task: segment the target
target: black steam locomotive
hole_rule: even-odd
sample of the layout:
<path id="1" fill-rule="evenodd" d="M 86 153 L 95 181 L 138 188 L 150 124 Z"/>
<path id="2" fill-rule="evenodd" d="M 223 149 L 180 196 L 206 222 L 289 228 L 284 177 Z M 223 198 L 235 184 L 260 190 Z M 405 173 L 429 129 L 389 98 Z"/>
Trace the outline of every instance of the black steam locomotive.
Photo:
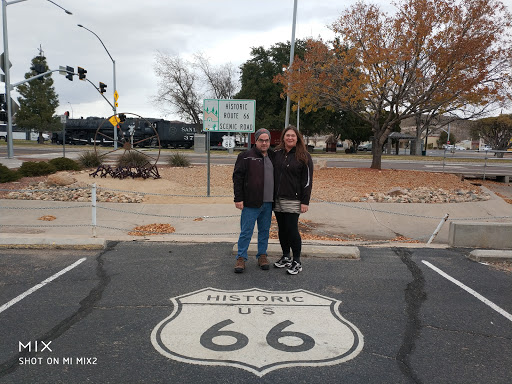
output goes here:
<path id="1" fill-rule="evenodd" d="M 172 147 L 175 148 L 189 148 L 193 146 L 195 133 L 200 131 L 201 127 L 194 124 L 167 121 L 162 119 L 140 118 L 132 118 L 128 117 L 118 124 L 118 145 L 128 140 L 134 147 L 155 147 L 159 145 L 164 148 Z M 107 119 L 96 117 L 90 117 L 83 119 L 68 119 L 65 125 L 65 136 L 62 131 L 52 133 L 52 143 L 58 144 L 62 144 L 64 135 L 66 144 L 77 145 L 90 145 L 113 146 L 114 132 L 114 125 Z M 214 138 L 212 143 L 217 144 L 218 138 Z"/>

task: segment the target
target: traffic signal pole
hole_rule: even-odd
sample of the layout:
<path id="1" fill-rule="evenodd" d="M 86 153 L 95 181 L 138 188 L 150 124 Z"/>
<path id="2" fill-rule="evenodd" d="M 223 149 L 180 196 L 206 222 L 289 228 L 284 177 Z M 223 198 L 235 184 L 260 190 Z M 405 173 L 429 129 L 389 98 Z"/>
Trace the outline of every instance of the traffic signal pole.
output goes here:
<path id="1" fill-rule="evenodd" d="M 50 70 L 40 74 L 33 76 L 28 79 L 23 80 L 14 84 L 11 84 L 11 89 L 13 89 L 18 86 L 22 84 L 33 80 L 44 76 L 53 72 L 60 71 L 59 69 L 55 70 Z"/>
<path id="2" fill-rule="evenodd" d="M 23 2 L 28 0 L 12 0 L 10 1 L 2 0 L 2 17 L 3 29 L 4 61 L 5 85 L 7 120 L 7 155 L 9 159 L 14 157 L 13 149 L 12 130 L 12 113 L 11 90 L 12 88 L 10 82 L 10 66 L 8 45 L 7 22 L 7 5 Z M 51 0 L 47 0 L 47 1 L 64 10 L 67 14 L 72 15 L 72 13 Z"/>
<path id="3" fill-rule="evenodd" d="M 7 122 L 7 157 L 10 159 L 14 157 L 13 147 L 12 130 L 12 108 L 11 97 L 10 74 L 10 65 L 8 48 L 7 25 L 7 17 L 6 13 L 7 9 L 7 0 L 2 0 L 3 33 L 3 39 L 4 51 L 3 55 L 4 59 L 3 69 L 5 74 L 5 88 L 6 100 Z"/>
<path id="4" fill-rule="evenodd" d="M 83 79 L 86 80 L 100 93 L 100 94 L 105 100 L 111 106 L 114 111 L 116 110 L 114 105 L 104 96 L 99 87 L 95 87 L 97 86 L 91 81 L 87 78 Z M 117 140 L 116 135 L 114 138 Z M 116 114 L 115 111 L 114 114 Z"/>

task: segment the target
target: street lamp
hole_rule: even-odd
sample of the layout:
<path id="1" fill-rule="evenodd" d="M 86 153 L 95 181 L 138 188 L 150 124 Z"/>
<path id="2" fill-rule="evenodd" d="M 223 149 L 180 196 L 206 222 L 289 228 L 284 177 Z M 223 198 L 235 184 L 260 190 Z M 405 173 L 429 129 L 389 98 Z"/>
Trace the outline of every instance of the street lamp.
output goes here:
<path id="1" fill-rule="evenodd" d="M 73 110 L 72 104 L 68 101 L 67 103 L 70 105 L 71 111 L 71 117 L 72 119 L 74 115 Z"/>
<path id="2" fill-rule="evenodd" d="M 445 162 L 446 155 L 447 145 L 449 145 L 450 141 L 450 123 L 448 123 L 448 131 L 447 131 L 443 128 L 439 128 L 446 133 L 447 133 L 447 143 L 445 146 L 443 156 L 443 172 L 444 174 Z"/>
<path id="3" fill-rule="evenodd" d="M 116 109 L 116 103 L 117 105 L 116 96 L 116 76 L 115 61 L 112 57 L 105 45 L 98 35 L 96 33 L 80 24 L 77 24 L 77 26 L 83 28 L 91 33 L 97 37 L 97 38 L 103 46 L 105 50 L 110 58 L 113 64 L 113 91 L 114 97 L 113 110 L 115 116 L 117 114 Z M 114 148 L 116 151 L 118 147 L 117 142 L 117 125 L 114 129 Z"/>
<path id="4" fill-rule="evenodd" d="M 297 0 L 294 0 L 294 9 L 293 14 L 292 33 L 291 41 L 290 56 L 290 60 L 289 64 L 290 68 L 293 63 L 294 56 L 295 36 L 296 21 L 297 9 Z M 285 128 L 287 128 L 289 124 L 290 114 L 290 106 L 291 102 L 289 94 L 287 96 L 286 107 L 285 124 Z"/>
<path id="5" fill-rule="evenodd" d="M 3 16 L 2 20 L 3 24 L 3 43 L 4 47 L 3 60 L 4 58 L 3 66 L 3 70 L 5 74 L 5 79 L 7 123 L 7 152 L 8 158 L 13 158 L 14 154 L 13 151 L 12 128 L 12 109 L 11 96 L 10 69 L 10 65 L 8 47 L 7 22 L 7 14 L 6 16 L 7 5 L 14 4 L 28 0 L 14 0 L 10 1 L 2 0 L 2 12 Z M 72 13 L 54 2 L 50 0 L 47 1 L 64 10 L 67 14 L 72 15 Z"/>

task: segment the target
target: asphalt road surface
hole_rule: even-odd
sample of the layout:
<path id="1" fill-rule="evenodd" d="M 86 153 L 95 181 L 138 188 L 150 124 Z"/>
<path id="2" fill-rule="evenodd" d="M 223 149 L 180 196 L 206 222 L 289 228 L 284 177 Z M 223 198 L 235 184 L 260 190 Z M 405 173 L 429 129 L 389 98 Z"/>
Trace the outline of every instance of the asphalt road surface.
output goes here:
<path id="1" fill-rule="evenodd" d="M 303 258 L 303 273 L 292 277 L 280 269 L 260 270 L 252 258 L 243 274 L 233 274 L 232 244 L 192 244 L 128 242 L 114 243 L 104 251 L 35 250 L 0 250 L 0 383 L 397 383 L 509 383 L 512 374 L 512 275 L 466 259 L 467 249 L 449 249 L 361 248 L 361 260 Z"/>
<path id="2" fill-rule="evenodd" d="M 423 171 L 453 173 L 478 177 L 512 176 L 512 160 L 507 152 L 505 160 L 499 161 L 492 153 L 469 151 L 456 151 L 452 153 L 441 150 L 428 150 L 427 156 L 445 157 L 444 161 L 415 161 L 408 159 L 408 155 L 402 154 L 401 158 L 394 160 L 382 160 L 382 169 L 418 170 Z M 34 158 L 34 161 L 51 159 L 62 155 L 62 146 L 54 145 L 45 145 L 41 146 L 16 146 L 15 155 L 19 157 Z M 326 167 L 355 168 L 370 167 L 371 159 L 367 157 L 363 158 L 352 157 L 342 158 L 334 156 L 330 157 L 326 156 Z M 235 164 L 236 156 L 227 154 L 225 150 L 211 150 L 210 164 Z M 78 146 L 66 145 L 66 157 L 77 158 L 83 150 L 94 150 L 94 146 Z M 207 155 L 187 151 L 186 157 L 194 164 L 207 164 Z M 161 151 L 158 164 L 166 164 L 170 155 L 169 151 Z M 155 160 L 158 156 L 157 150 L 143 149 L 149 153 Z M 479 160 L 479 162 L 454 162 L 458 158 L 465 158 L 469 160 Z M 0 157 L 5 157 L 7 152 L 5 146 L 0 146 Z"/>

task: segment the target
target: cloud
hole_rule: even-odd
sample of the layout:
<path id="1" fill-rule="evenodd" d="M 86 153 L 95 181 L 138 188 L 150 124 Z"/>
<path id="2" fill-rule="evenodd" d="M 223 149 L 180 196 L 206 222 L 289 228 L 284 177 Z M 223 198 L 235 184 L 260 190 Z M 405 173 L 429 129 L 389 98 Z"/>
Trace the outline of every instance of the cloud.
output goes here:
<path id="1" fill-rule="evenodd" d="M 250 48 L 257 46 L 268 47 L 273 44 L 291 40 L 293 0 L 188 0 L 137 0 L 93 0 L 78 2 L 70 0 L 54 0 L 61 6 L 74 13 L 70 16 L 49 2 L 41 0 L 29 0 L 7 6 L 9 51 L 11 63 L 11 83 L 20 81 L 29 68 L 31 59 L 37 54 L 41 45 L 51 69 L 58 69 L 59 65 L 82 66 L 88 71 L 87 77 L 97 86 L 100 80 L 108 85 L 105 97 L 113 103 L 113 64 L 99 40 L 93 34 L 77 25 L 82 24 L 99 36 L 116 62 L 116 79 L 119 96 L 119 110 L 136 113 L 148 117 L 164 117 L 151 101 L 157 90 L 157 79 L 153 73 L 154 59 L 157 51 L 189 58 L 195 53 L 204 52 L 215 66 L 230 62 L 237 66 L 250 59 Z M 72 82 L 55 72 L 53 76 L 55 88 L 60 100 L 59 115 L 72 107 L 75 116 L 106 116 L 112 113 L 112 109 L 91 84 L 76 79 Z M 332 23 L 341 12 L 356 1 L 342 0 L 298 0 L 296 38 L 315 37 L 331 38 L 332 34 L 326 26 Z M 388 8 L 388 2 L 375 1 Z"/>

